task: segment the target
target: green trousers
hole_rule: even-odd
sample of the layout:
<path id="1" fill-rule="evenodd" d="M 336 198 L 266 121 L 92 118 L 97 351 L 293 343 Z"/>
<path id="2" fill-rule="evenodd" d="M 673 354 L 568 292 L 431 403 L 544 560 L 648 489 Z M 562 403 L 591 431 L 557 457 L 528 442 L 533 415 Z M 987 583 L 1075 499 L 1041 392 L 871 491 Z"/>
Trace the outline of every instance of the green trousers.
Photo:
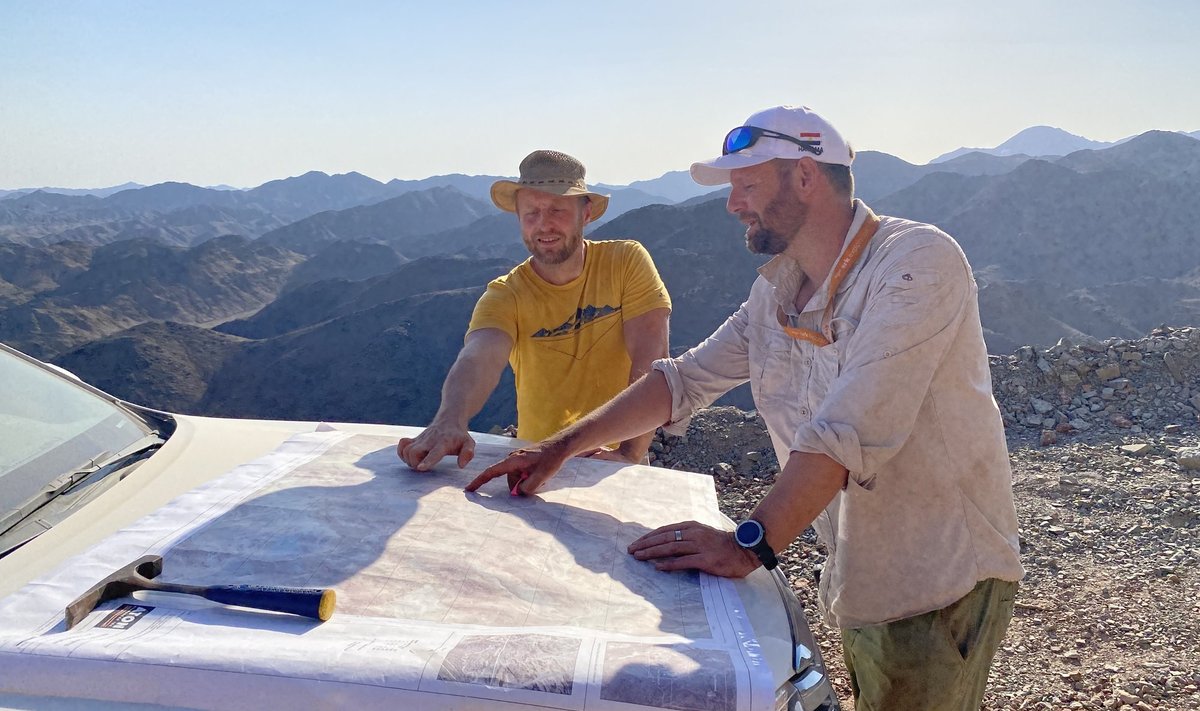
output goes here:
<path id="1" fill-rule="evenodd" d="M 988 579 L 978 583 L 970 593 L 947 607 L 928 613 L 884 624 L 843 630 L 843 654 L 850 676 L 856 711 L 977 711 L 980 706 L 991 664 L 1012 616 L 1017 582 Z"/>

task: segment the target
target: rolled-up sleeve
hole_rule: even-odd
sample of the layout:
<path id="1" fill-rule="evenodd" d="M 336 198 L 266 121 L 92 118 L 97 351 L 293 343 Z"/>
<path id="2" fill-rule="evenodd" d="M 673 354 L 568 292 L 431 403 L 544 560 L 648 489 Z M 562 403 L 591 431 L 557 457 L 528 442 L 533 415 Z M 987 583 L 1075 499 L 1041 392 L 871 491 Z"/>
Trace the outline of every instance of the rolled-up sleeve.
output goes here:
<path id="1" fill-rule="evenodd" d="M 928 228 L 920 233 L 907 235 L 902 248 L 890 250 L 870 276 L 868 303 L 853 334 L 829 347 L 842 348 L 839 370 L 811 420 L 799 426 L 790 448 L 794 451 L 824 453 L 845 466 L 856 483 L 870 489 L 879 470 L 907 444 L 921 409 L 931 394 L 931 381 L 950 355 L 976 289 L 969 267 L 957 246 L 944 234 Z"/>
<path id="2" fill-rule="evenodd" d="M 671 419 L 665 430 L 673 434 L 682 434 L 686 429 L 688 421 L 695 411 L 709 405 L 726 392 L 748 380 L 749 374 L 746 337 L 747 303 L 743 303 L 715 332 L 701 343 L 675 359 L 661 359 L 654 362 L 651 367 L 664 373 L 672 396 Z"/>

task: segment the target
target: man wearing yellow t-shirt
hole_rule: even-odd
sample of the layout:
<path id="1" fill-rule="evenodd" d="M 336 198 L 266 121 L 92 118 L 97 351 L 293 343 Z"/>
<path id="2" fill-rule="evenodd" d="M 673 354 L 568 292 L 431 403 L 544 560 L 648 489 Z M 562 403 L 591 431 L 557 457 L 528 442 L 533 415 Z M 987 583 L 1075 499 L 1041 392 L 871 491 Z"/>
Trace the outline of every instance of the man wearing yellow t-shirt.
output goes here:
<path id="1" fill-rule="evenodd" d="M 497 384 L 506 361 L 513 367 L 517 393 L 518 437 L 535 442 L 551 435 L 612 398 L 648 371 L 653 360 L 668 356 L 669 297 L 647 251 L 636 241 L 584 241 L 583 226 L 603 215 L 609 198 L 587 190 L 584 166 L 575 159 L 557 151 L 538 150 L 521 161 L 519 181 L 498 180 L 491 189 L 492 201 L 501 209 L 518 215 L 522 238 L 532 257 L 490 284 L 475 308 L 463 346 L 443 385 L 441 404 L 432 422 L 418 437 L 399 440 L 398 456 L 413 469 L 428 470 L 447 455 L 456 455 L 461 468 L 473 457 L 475 444 L 468 432 L 468 420 L 480 411 Z M 652 436 L 652 431 L 591 455 L 626 462 L 641 461 Z"/>

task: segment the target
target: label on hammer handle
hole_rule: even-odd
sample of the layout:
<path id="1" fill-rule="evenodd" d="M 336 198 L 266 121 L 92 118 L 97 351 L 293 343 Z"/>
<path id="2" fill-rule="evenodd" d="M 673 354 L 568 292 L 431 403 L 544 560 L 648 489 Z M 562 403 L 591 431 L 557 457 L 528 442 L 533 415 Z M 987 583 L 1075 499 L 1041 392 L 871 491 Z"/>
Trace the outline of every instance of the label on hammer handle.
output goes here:
<path id="1" fill-rule="evenodd" d="M 302 588 L 275 586 L 249 585 L 235 585 L 233 586 L 216 586 L 222 589 L 233 590 L 247 592 L 281 593 L 290 594 L 323 594 L 326 590 L 318 588 Z"/>

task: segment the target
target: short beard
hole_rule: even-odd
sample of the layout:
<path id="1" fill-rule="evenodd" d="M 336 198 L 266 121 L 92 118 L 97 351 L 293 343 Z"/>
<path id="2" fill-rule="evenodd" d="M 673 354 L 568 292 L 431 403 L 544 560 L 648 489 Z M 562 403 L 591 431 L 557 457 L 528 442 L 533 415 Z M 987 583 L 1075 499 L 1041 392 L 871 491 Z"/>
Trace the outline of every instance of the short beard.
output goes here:
<path id="1" fill-rule="evenodd" d="M 565 263 L 578 251 L 582 244 L 582 233 L 575 233 L 568 235 L 564 234 L 562 246 L 557 251 L 546 253 L 539 253 L 536 248 L 536 236 L 526 245 L 535 261 L 543 265 L 554 266 Z"/>
<path id="2" fill-rule="evenodd" d="M 784 252 L 789 243 L 787 239 L 776 232 L 762 227 L 760 223 L 757 231 L 752 234 L 748 229 L 746 236 L 746 244 L 749 251 L 756 254 L 776 255 Z"/>
<path id="3" fill-rule="evenodd" d="M 761 216 L 757 218 L 758 229 L 751 234 L 751 230 L 747 229 L 746 238 L 747 247 L 750 252 L 757 254 L 777 255 L 785 251 L 789 245 L 793 237 L 805 224 L 808 212 L 807 205 L 780 190 L 765 207 Z M 786 232 L 765 226 L 768 221 L 773 225 L 781 225 Z"/>

